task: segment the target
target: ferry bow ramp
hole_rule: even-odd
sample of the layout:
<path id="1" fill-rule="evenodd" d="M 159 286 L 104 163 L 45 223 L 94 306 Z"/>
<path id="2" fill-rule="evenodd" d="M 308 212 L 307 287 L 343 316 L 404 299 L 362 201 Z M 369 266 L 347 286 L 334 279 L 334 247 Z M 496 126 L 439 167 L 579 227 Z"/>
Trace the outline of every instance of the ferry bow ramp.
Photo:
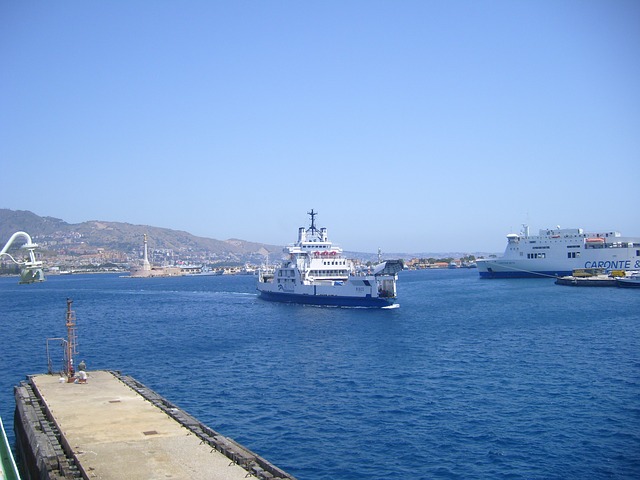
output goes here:
<path id="1" fill-rule="evenodd" d="M 65 478 L 102 479 L 196 479 L 229 480 L 250 478 L 269 479 L 296 479 L 231 439 L 216 432 L 133 378 L 110 371 L 91 371 L 87 383 L 68 383 L 64 377 L 46 374 L 30 376 L 15 388 L 16 409 L 15 422 L 17 450 L 23 465 L 22 479 L 61 479 Z"/>

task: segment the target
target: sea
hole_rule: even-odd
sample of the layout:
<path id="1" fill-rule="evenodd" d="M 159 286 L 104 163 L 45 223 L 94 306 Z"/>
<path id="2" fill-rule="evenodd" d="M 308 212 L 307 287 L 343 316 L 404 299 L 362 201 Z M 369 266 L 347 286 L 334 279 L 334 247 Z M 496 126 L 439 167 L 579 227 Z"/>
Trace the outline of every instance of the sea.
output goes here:
<path id="1" fill-rule="evenodd" d="M 258 299 L 253 276 L 201 276 L 143 279 L 104 275 L 50 276 L 41 284 L 19 285 L 16 277 L 0 278 L 0 414 L 13 442 L 14 387 L 29 374 L 48 372 L 47 338 L 66 337 L 65 318 L 68 297 L 76 314 L 79 356 L 90 370 L 109 369 L 131 375 L 218 432 L 232 438 L 299 479 L 640 479 L 640 291 L 614 288 L 581 288 L 555 285 L 553 279 L 480 280 L 476 269 L 401 271 L 398 283 L 399 309 L 330 308 L 271 303 Z M 56 369 L 62 366 L 62 350 L 57 341 L 50 341 L 50 355 Z"/>

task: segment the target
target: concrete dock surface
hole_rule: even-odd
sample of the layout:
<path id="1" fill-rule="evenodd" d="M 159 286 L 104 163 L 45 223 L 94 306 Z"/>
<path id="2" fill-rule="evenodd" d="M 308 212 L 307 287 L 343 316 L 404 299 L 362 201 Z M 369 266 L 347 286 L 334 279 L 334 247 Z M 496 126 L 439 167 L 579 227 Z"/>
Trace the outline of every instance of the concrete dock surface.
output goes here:
<path id="1" fill-rule="evenodd" d="M 68 383 L 56 375 L 35 375 L 28 378 L 48 417 L 59 431 L 65 453 L 73 457 L 84 478 L 115 479 L 196 479 L 229 480 L 251 478 L 293 478 L 238 444 L 199 423 L 193 418 L 134 380 L 125 383 L 119 374 L 107 371 L 89 371 L 87 384 Z"/>

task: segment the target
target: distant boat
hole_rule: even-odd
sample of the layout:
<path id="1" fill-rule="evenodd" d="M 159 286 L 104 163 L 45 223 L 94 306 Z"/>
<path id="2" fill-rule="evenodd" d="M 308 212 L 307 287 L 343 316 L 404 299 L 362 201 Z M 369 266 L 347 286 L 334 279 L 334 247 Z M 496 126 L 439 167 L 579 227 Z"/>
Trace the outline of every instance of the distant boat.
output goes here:
<path id="1" fill-rule="evenodd" d="M 581 229 L 562 229 L 558 227 L 554 229 L 540 230 L 538 235 L 529 235 L 529 227 L 525 225 L 521 234 L 507 234 L 507 245 L 503 256 L 498 258 L 479 259 L 476 261 L 480 277 L 485 278 L 504 278 L 550 276 L 554 277 L 569 276 L 573 270 L 579 269 L 600 268 L 608 272 L 615 270 L 627 271 L 640 269 L 640 237 L 623 237 L 617 232 L 586 233 Z"/>
<path id="2" fill-rule="evenodd" d="M 351 261 L 343 256 L 341 248 L 334 245 L 329 241 L 326 228 L 317 229 L 315 225 L 315 217 L 317 213 L 310 210 L 311 224 L 309 228 L 300 227 L 297 242 L 288 246 L 283 250 L 289 256 L 282 266 L 273 271 L 261 269 L 258 274 L 257 289 L 263 299 L 271 301 L 331 306 L 379 307 L 389 307 L 395 304 L 397 294 L 396 289 L 397 273 L 403 269 L 402 260 L 391 260 L 380 263 L 372 268 L 371 274 L 355 275 L 355 269 Z"/>
<path id="3" fill-rule="evenodd" d="M 560 277 L 556 279 L 555 283 L 559 285 L 594 287 L 616 287 L 616 278 L 606 273 L 604 269 L 588 269 L 577 269 L 572 272 L 572 275 Z"/>
<path id="4" fill-rule="evenodd" d="M 616 279 L 617 286 L 623 288 L 640 288 L 640 274 L 636 272 L 636 273 L 626 277 L 620 277 Z"/>
<path id="5" fill-rule="evenodd" d="M 239 271 L 240 274 L 245 275 L 257 275 L 258 271 L 258 269 L 248 264 L 244 264 L 246 265 Z"/>
<path id="6" fill-rule="evenodd" d="M 223 271 L 220 269 L 210 269 L 212 268 L 206 266 L 202 266 L 200 270 L 200 272 L 191 274 L 193 276 L 218 276 L 223 274 Z"/>

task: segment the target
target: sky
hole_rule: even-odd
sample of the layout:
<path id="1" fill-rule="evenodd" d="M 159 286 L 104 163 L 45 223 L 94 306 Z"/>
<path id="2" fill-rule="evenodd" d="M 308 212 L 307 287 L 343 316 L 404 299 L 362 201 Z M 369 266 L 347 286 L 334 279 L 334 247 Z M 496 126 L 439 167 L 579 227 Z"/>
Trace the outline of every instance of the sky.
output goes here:
<path id="1" fill-rule="evenodd" d="M 532 231 L 557 226 L 611 231 L 640 237 L 637 195 L 640 179 L 640 4 L 637 0 L 437 1 L 432 0 L 214 1 L 0 1 L 0 208 L 28 211 L 74 223 L 98 219 L 164 227 L 222 240 L 232 238 L 284 246 L 296 240 L 298 226 L 308 226 L 308 210 L 318 211 L 317 226 L 327 226 L 330 238 L 346 250 L 369 252 L 502 252 L 506 235 L 528 224 Z"/>

